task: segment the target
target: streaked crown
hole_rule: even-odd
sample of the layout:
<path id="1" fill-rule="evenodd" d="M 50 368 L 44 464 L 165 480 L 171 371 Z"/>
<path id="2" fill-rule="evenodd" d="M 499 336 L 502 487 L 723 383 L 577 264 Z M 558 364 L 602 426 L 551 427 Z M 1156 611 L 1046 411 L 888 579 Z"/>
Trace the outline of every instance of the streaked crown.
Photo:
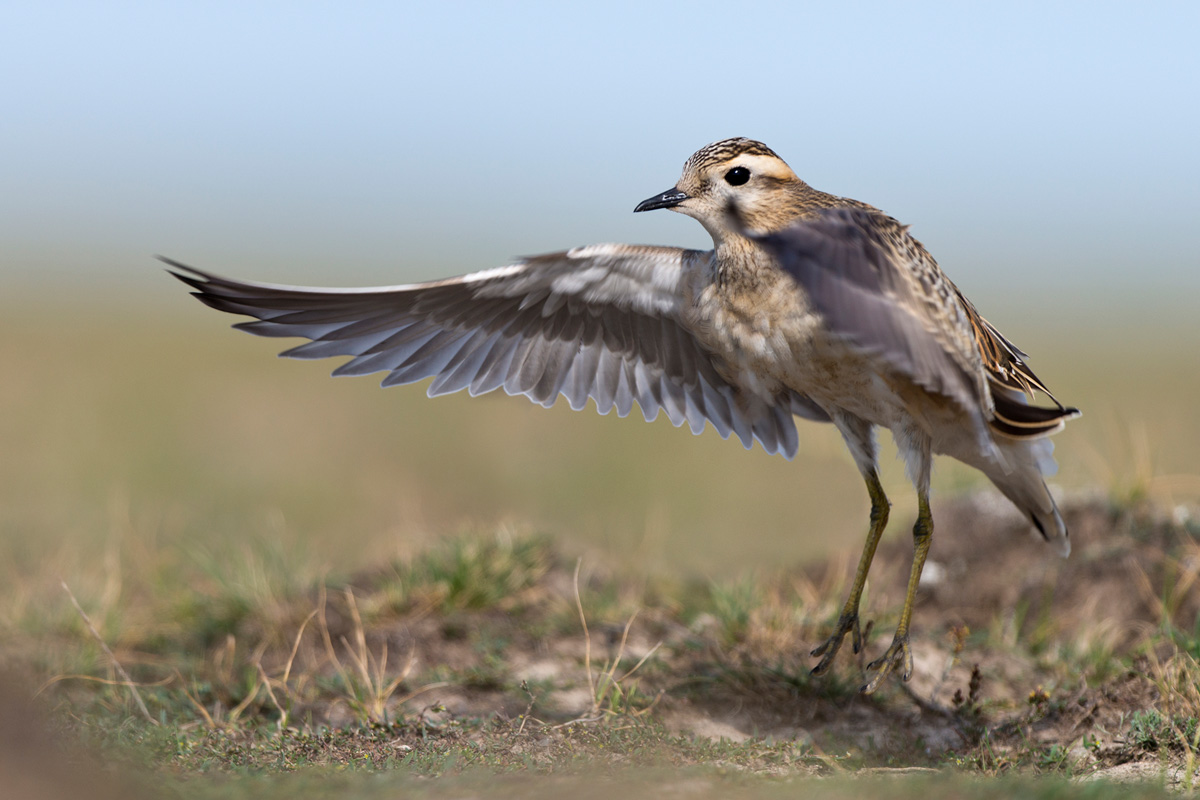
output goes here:
<path id="1" fill-rule="evenodd" d="M 742 137 L 734 137 L 709 144 L 693 154 L 684 164 L 684 172 L 700 172 L 713 166 L 723 164 L 732 160 L 741 155 L 749 155 L 768 156 L 782 161 L 777 154 L 762 142 Z"/>

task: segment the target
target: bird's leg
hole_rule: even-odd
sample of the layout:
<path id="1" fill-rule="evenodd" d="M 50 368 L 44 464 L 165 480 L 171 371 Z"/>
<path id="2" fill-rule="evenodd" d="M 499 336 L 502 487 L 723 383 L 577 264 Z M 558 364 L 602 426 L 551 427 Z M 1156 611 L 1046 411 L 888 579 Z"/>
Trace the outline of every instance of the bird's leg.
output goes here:
<path id="1" fill-rule="evenodd" d="M 919 514 L 913 530 L 914 542 L 914 557 L 901 617 L 891 645 L 882 657 L 870 663 L 867 670 L 875 673 L 868 683 L 861 688 L 862 694 L 871 694 L 892 671 L 903 664 L 902 680 L 908 681 L 913 671 L 913 658 L 909 641 L 909 626 L 916 594 L 920 578 L 932 540 L 933 525 L 927 490 L 919 494 Z"/>
<path id="2" fill-rule="evenodd" d="M 871 500 L 870 528 L 860 559 L 851 591 L 840 615 L 833 633 L 826 641 L 810 652 L 813 657 L 822 657 L 820 662 L 813 668 L 811 674 L 819 676 L 825 673 L 835 657 L 846 634 L 852 633 L 853 650 L 857 654 L 863 648 L 858 615 L 859 603 L 877 546 L 887 523 L 890 504 L 875 470 L 871 468 L 863 473 Z"/>

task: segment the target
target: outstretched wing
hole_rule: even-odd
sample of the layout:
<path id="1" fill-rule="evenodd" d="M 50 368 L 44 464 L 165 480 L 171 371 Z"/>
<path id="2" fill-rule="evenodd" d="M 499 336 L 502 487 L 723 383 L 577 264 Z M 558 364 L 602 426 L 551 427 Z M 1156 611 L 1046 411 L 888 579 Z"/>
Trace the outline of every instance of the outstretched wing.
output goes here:
<path id="1" fill-rule="evenodd" d="M 1018 389 L 1046 389 L 1021 360 L 1022 354 L 979 315 L 918 242 L 895 220 L 873 210 L 839 208 L 820 212 L 817 216 L 772 234 L 754 237 L 773 252 L 782 268 L 798 281 L 830 329 L 877 356 L 924 389 L 952 398 L 966 410 L 978 414 L 994 430 L 1013 436 L 1038 436 L 1058 430 L 1064 420 L 1079 413 L 1071 408 L 1043 409 L 1022 403 Z"/>
<path id="2" fill-rule="evenodd" d="M 708 420 L 723 438 L 734 432 L 748 449 L 756 438 L 767 452 L 794 456 L 798 443 L 790 408 L 766 408 L 748 412 L 737 403 L 736 390 L 717 374 L 713 357 L 679 321 L 685 271 L 705 266 L 712 253 L 668 248 L 621 245 L 596 245 L 522 260 L 513 265 L 430 283 L 361 289 L 326 289 L 245 282 L 216 276 L 163 258 L 202 302 L 219 310 L 256 318 L 234 326 L 260 336 L 307 338 L 311 341 L 280 354 L 292 358 L 352 357 L 334 371 L 334 375 L 362 375 L 385 371 L 384 387 L 432 378 L 429 396 L 467 389 L 473 396 L 499 389 L 550 407 L 561 393 L 577 411 L 591 398 L 602 415 L 614 409 L 623 417 L 637 404 L 649 422 L 662 410 L 676 427 L 686 422 L 698 434 Z"/>

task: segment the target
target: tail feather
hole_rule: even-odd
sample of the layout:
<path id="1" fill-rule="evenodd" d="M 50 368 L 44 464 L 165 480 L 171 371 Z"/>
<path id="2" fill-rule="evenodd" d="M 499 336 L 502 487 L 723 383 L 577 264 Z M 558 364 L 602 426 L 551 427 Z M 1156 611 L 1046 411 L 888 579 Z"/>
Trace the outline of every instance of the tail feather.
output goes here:
<path id="1" fill-rule="evenodd" d="M 1024 513 L 1046 541 L 1065 558 L 1071 550 L 1068 529 L 1042 476 L 1052 473 L 1056 467 L 1052 455 L 1052 444 L 1046 439 L 1035 440 L 1001 440 L 997 442 L 1005 461 L 1004 465 L 994 464 L 984 466 L 983 470 L 1002 493 Z"/>
<path id="2" fill-rule="evenodd" d="M 988 423 L 994 431 L 1013 438 L 1036 438 L 1055 433 L 1063 428 L 1066 421 L 1078 417 L 1080 412 L 1076 408 L 1060 406 L 1053 408 L 1030 405 L 1021 393 L 999 387 L 992 386 L 992 395 L 994 403 L 993 414 Z"/>

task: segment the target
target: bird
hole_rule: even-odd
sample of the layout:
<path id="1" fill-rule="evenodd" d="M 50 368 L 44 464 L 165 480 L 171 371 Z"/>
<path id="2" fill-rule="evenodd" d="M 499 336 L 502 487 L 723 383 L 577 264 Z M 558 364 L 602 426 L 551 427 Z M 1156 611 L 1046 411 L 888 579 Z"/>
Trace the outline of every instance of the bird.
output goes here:
<path id="1" fill-rule="evenodd" d="M 903 608 L 891 644 L 865 670 L 862 692 L 870 695 L 898 668 L 906 682 L 913 672 L 910 627 L 915 596 L 934 530 L 929 501 L 932 455 L 945 454 L 982 471 L 1059 554 L 1069 554 L 1068 530 L 1044 479 L 1055 467 L 1048 438 L 1080 412 L 1059 402 L 1026 364 L 1027 356 L 984 319 L 906 226 L 869 204 L 817 190 L 802 180 L 774 151 L 759 141 L 738 137 L 710 143 L 688 158 L 676 185 L 637 204 L 635 212 L 668 209 L 697 219 L 713 239 L 711 250 L 628 244 L 597 244 L 517 260 L 505 266 L 424 283 L 366 288 L 317 288 L 235 280 L 160 257 L 200 301 L 215 309 L 252 318 L 233 326 L 259 336 L 308 339 L 280 356 L 303 359 L 349 356 L 333 375 L 384 373 L 383 387 L 429 379 L 428 396 L 467 390 L 473 396 L 500 389 L 548 407 L 560 396 L 576 411 L 592 400 L 598 413 L 627 416 L 636 404 L 648 422 L 662 414 L 698 434 L 709 425 L 721 436 L 793 459 L 799 448 L 795 418 L 835 425 L 863 478 L 870 502 L 868 533 L 848 597 L 828 638 L 812 651 L 814 676 L 827 673 L 847 634 L 857 654 L 864 646 L 859 619 L 861 595 L 891 507 L 877 473 L 877 428 L 890 429 L 918 498 L 913 557 Z M 1039 392 L 1053 405 L 1033 405 Z"/>

